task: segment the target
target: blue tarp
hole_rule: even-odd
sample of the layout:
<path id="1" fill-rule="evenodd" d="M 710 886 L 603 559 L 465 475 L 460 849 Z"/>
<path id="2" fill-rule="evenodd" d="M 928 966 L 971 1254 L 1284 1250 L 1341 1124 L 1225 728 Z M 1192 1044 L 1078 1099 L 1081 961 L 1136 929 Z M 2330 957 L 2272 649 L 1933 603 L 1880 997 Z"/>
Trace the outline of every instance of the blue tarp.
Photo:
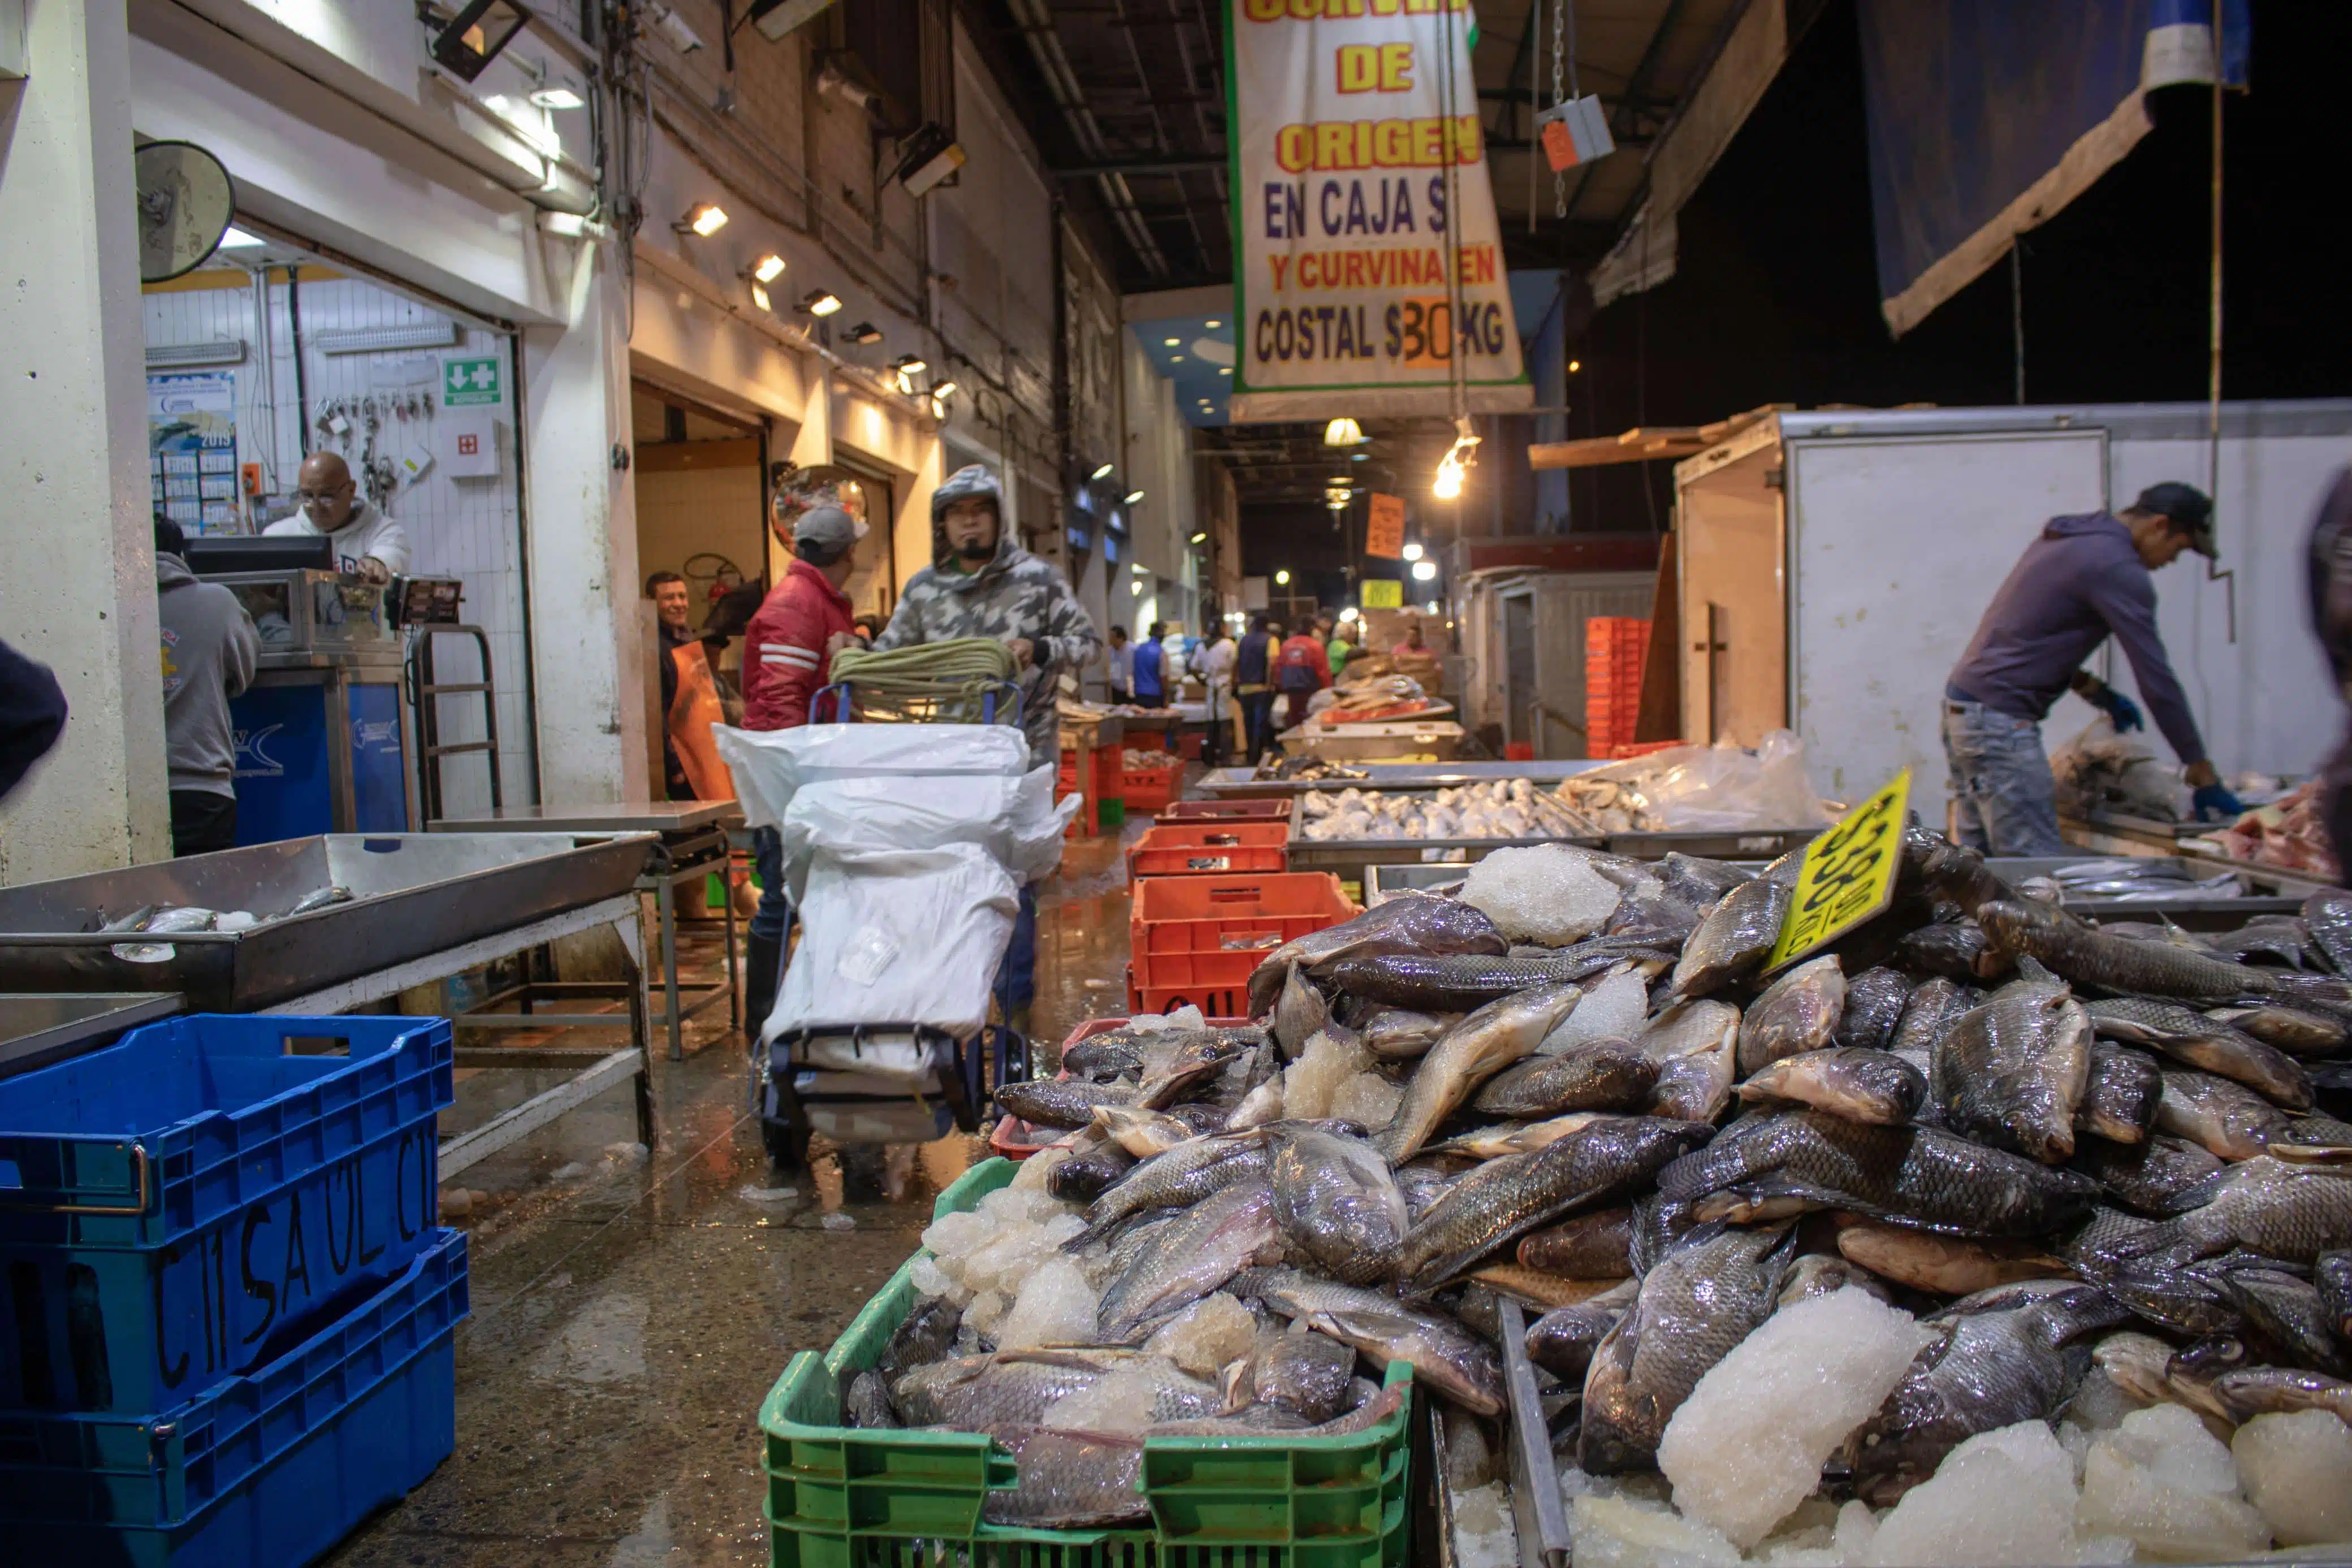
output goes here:
<path id="1" fill-rule="evenodd" d="M 1898 336 L 2003 256 L 2015 235 L 2046 220 L 2122 157 L 2148 128 L 2140 94 L 2156 87 L 2212 78 L 2211 0 L 1862 0 L 1859 8 L 1879 278 L 1886 319 Z M 2221 0 L 2224 78 L 2244 86 L 2251 35 L 2250 0 Z"/>

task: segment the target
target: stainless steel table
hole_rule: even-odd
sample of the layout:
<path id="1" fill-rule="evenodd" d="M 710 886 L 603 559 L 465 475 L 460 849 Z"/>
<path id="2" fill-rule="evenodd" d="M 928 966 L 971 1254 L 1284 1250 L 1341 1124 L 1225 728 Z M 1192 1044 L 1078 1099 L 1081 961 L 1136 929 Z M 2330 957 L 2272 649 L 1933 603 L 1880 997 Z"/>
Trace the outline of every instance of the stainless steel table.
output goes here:
<path id="1" fill-rule="evenodd" d="M 137 992 L 126 993 L 0 994 L 0 1078 L 103 1047 L 129 1030 L 180 1011 L 184 1001 L 177 992 Z"/>
<path id="2" fill-rule="evenodd" d="M 740 993 L 735 916 L 731 894 L 724 900 L 726 981 L 681 984 L 677 952 L 676 887 L 729 869 L 730 830 L 741 828 L 741 807 L 730 800 L 720 801 L 641 801 L 505 807 L 477 815 L 436 821 L 428 826 L 435 832 L 551 832 L 592 840 L 640 831 L 657 835 L 657 845 L 635 887 L 656 896 L 665 1010 L 656 1022 L 666 1027 L 672 1060 L 683 1060 L 682 1028 L 684 1020 L 724 1000 L 732 1010 Z M 539 980 L 510 988 L 493 1000 L 515 999 L 529 1016 L 536 994 L 589 995 L 610 990 L 610 982 Z M 681 1007 L 681 993 L 704 993 Z"/>
<path id="3" fill-rule="evenodd" d="M 1336 791 L 1353 787 L 1368 790 L 1426 790 L 1525 778 L 1539 787 L 1555 787 L 1568 778 L 1612 765 L 1601 758 L 1528 761 L 1459 761 L 1437 763 L 1370 763 L 1349 765 L 1366 774 L 1362 779 L 1259 779 L 1253 768 L 1233 767 L 1210 769 L 1196 785 L 1211 799 L 1284 799 L 1314 790 Z"/>

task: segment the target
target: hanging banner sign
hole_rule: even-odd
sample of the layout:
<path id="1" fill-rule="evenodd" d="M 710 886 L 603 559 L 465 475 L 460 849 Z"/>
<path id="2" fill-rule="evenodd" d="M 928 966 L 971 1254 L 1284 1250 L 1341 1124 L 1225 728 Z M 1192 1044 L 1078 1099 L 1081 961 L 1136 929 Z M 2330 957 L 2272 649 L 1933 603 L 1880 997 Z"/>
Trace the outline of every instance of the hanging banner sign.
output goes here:
<path id="1" fill-rule="evenodd" d="M 1360 584 L 1360 599 L 1364 609 L 1396 609 L 1402 607 L 1403 584 L 1400 579 L 1366 579 Z"/>
<path id="2" fill-rule="evenodd" d="M 1405 510 L 1402 498 L 1373 492 L 1369 497 L 1365 553 L 1369 556 L 1393 559 L 1402 559 L 1404 539 Z"/>
<path id="3" fill-rule="evenodd" d="M 1235 280 L 1237 356 L 1230 409 L 1234 422 L 1453 413 L 1457 374 L 1471 413 L 1513 412 L 1532 406 L 1511 308 L 1470 57 L 1474 17 L 1467 0 L 1226 0 L 1233 230 L 1240 244 Z"/>

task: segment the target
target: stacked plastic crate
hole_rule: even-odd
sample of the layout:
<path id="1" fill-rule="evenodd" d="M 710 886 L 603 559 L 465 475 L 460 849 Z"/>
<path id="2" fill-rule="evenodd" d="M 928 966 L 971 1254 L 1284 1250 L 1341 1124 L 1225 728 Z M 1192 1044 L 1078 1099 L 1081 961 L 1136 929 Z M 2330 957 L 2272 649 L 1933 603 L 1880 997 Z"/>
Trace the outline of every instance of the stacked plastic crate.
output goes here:
<path id="1" fill-rule="evenodd" d="M 140 1029 L 108 1049 L 0 1082 L 0 1557 L 29 1563 L 297 1565 L 320 1555 L 369 1512 L 418 1484 L 455 1447 L 454 1330 L 467 1310 L 465 1235 L 434 1225 L 437 1181 L 435 1117 L 452 1099 L 451 1030 L 438 1019 L 195 1017 Z"/>
<path id="2" fill-rule="evenodd" d="M 1646 618 L 1597 617 L 1588 619 L 1585 671 L 1587 755 L 1603 758 L 1611 756 L 1614 747 L 1633 741 L 1638 714 L 1650 623 Z"/>

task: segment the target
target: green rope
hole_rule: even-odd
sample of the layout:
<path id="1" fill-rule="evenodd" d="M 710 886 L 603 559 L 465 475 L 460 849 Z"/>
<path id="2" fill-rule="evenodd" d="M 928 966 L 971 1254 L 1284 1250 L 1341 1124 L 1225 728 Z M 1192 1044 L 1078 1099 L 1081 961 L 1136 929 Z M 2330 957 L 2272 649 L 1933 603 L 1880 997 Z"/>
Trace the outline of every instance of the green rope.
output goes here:
<path id="1" fill-rule="evenodd" d="M 984 638 L 961 638 L 879 651 L 845 650 L 833 656 L 831 677 L 852 687 L 860 717 L 870 720 L 909 722 L 979 722 L 986 692 L 1011 685 L 1018 669 L 1011 649 L 1003 643 Z M 998 704 L 999 722 L 1010 722 L 1010 702 Z"/>

